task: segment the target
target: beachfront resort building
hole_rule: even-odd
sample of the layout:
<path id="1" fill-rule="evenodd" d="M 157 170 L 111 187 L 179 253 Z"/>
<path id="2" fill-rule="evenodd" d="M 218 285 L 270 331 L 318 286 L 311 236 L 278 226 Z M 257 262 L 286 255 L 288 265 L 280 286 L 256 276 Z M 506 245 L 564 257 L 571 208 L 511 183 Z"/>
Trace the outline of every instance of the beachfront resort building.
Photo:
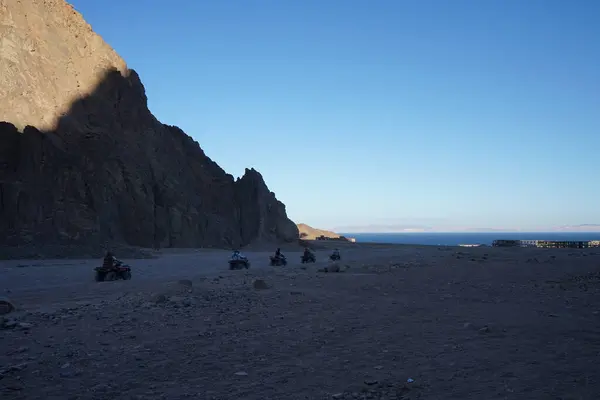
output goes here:
<path id="1" fill-rule="evenodd" d="M 549 248 L 579 248 L 600 247 L 600 240 L 588 241 L 560 241 L 538 240 L 494 240 L 491 246 L 498 247 L 526 247 Z"/>

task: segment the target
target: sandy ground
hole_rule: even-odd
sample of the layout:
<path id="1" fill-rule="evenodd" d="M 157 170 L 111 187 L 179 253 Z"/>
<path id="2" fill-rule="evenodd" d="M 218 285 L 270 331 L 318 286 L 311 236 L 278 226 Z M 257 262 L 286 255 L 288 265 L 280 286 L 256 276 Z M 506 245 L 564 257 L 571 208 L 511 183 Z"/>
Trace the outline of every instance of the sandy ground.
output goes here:
<path id="1" fill-rule="evenodd" d="M 285 268 L 268 266 L 268 252 L 247 252 L 253 266 L 247 271 L 228 271 L 226 262 L 229 252 L 213 250 L 170 250 L 157 259 L 125 260 L 134 268 L 132 281 L 94 283 L 92 270 L 101 260 L 20 260 L 0 262 L 0 288 L 20 309 L 4 317 L 0 331 L 0 399 L 475 399 L 600 399 L 600 250 L 556 250 L 347 245 L 342 250 L 342 273 L 317 272 L 326 265 L 329 249 L 317 252 L 318 264 L 300 265 L 300 252 L 286 252 L 291 263 Z M 268 289 L 255 289 L 255 279 L 265 280 Z"/>

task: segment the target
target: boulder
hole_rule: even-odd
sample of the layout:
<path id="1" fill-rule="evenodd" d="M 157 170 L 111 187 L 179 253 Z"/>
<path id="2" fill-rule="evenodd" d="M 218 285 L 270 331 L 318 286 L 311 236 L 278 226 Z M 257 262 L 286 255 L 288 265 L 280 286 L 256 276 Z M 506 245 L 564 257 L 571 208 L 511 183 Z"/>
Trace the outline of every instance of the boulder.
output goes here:
<path id="1" fill-rule="evenodd" d="M 15 306 L 14 305 L 8 298 L 4 297 L 0 297 L 0 315 L 5 315 L 10 313 L 14 311 L 15 310 Z"/>
<path id="2" fill-rule="evenodd" d="M 261 279 L 256 279 L 255 281 L 254 279 L 253 285 L 254 289 L 258 290 L 262 290 L 269 289 L 269 285 L 263 280 Z"/>

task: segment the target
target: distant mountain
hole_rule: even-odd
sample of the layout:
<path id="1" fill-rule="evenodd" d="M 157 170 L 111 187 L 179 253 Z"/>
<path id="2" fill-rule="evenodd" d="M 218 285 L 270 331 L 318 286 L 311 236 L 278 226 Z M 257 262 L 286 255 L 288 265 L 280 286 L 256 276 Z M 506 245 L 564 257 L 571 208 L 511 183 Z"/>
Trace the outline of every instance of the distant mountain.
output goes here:
<path id="1" fill-rule="evenodd" d="M 578 225 L 571 225 L 559 226 L 553 230 L 560 231 L 583 232 L 600 232 L 600 224 L 580 224 Z"/>
<path id="2" fill-rule="evenodd" d="M 300 237 L 307 240 L 314 240 L 318 237 L 323 236 L 327 238 L 337 238 L 341 236 L 334 232 L 325 230 L 317 229 L 303 223 L 296 224 L 299 231 Z"/>
<path id="3" fill-rule="evenodd" d="M 428 232 L 433 230 L 430 226 L 416 225 L 387 225 L 371 224 L 373 225 L 350 226 L 338 227 L 336 230 L 343 232 L 354 233 L 389 233 Z"/>

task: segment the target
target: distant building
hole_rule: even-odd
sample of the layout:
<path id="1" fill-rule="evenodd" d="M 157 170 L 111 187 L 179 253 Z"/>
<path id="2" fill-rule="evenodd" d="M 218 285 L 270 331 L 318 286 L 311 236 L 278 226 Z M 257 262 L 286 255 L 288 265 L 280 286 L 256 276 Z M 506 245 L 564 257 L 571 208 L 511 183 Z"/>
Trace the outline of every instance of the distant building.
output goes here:
<path id="1" fill-rule="evenodd" d="M 600 247 L 600 240 L 590 241 L 558 241 L 536 240 L 494 240 L 491 246 L 498 247 L 525 247 L 548 248 L 579 248 Z"/>
<path id="2" fill-rule="evenodd" d="M 589 247 L 589 241 L 549 241 L 539 240 L 537 247 L 544 248 L 585 248 Z"/>
<path id="3" fill-rule="evenodd" d="M 521 240 L 520 242 L 520 246 L 523 247 L 538 247 L 539 241 L 540 240 Z"/>

